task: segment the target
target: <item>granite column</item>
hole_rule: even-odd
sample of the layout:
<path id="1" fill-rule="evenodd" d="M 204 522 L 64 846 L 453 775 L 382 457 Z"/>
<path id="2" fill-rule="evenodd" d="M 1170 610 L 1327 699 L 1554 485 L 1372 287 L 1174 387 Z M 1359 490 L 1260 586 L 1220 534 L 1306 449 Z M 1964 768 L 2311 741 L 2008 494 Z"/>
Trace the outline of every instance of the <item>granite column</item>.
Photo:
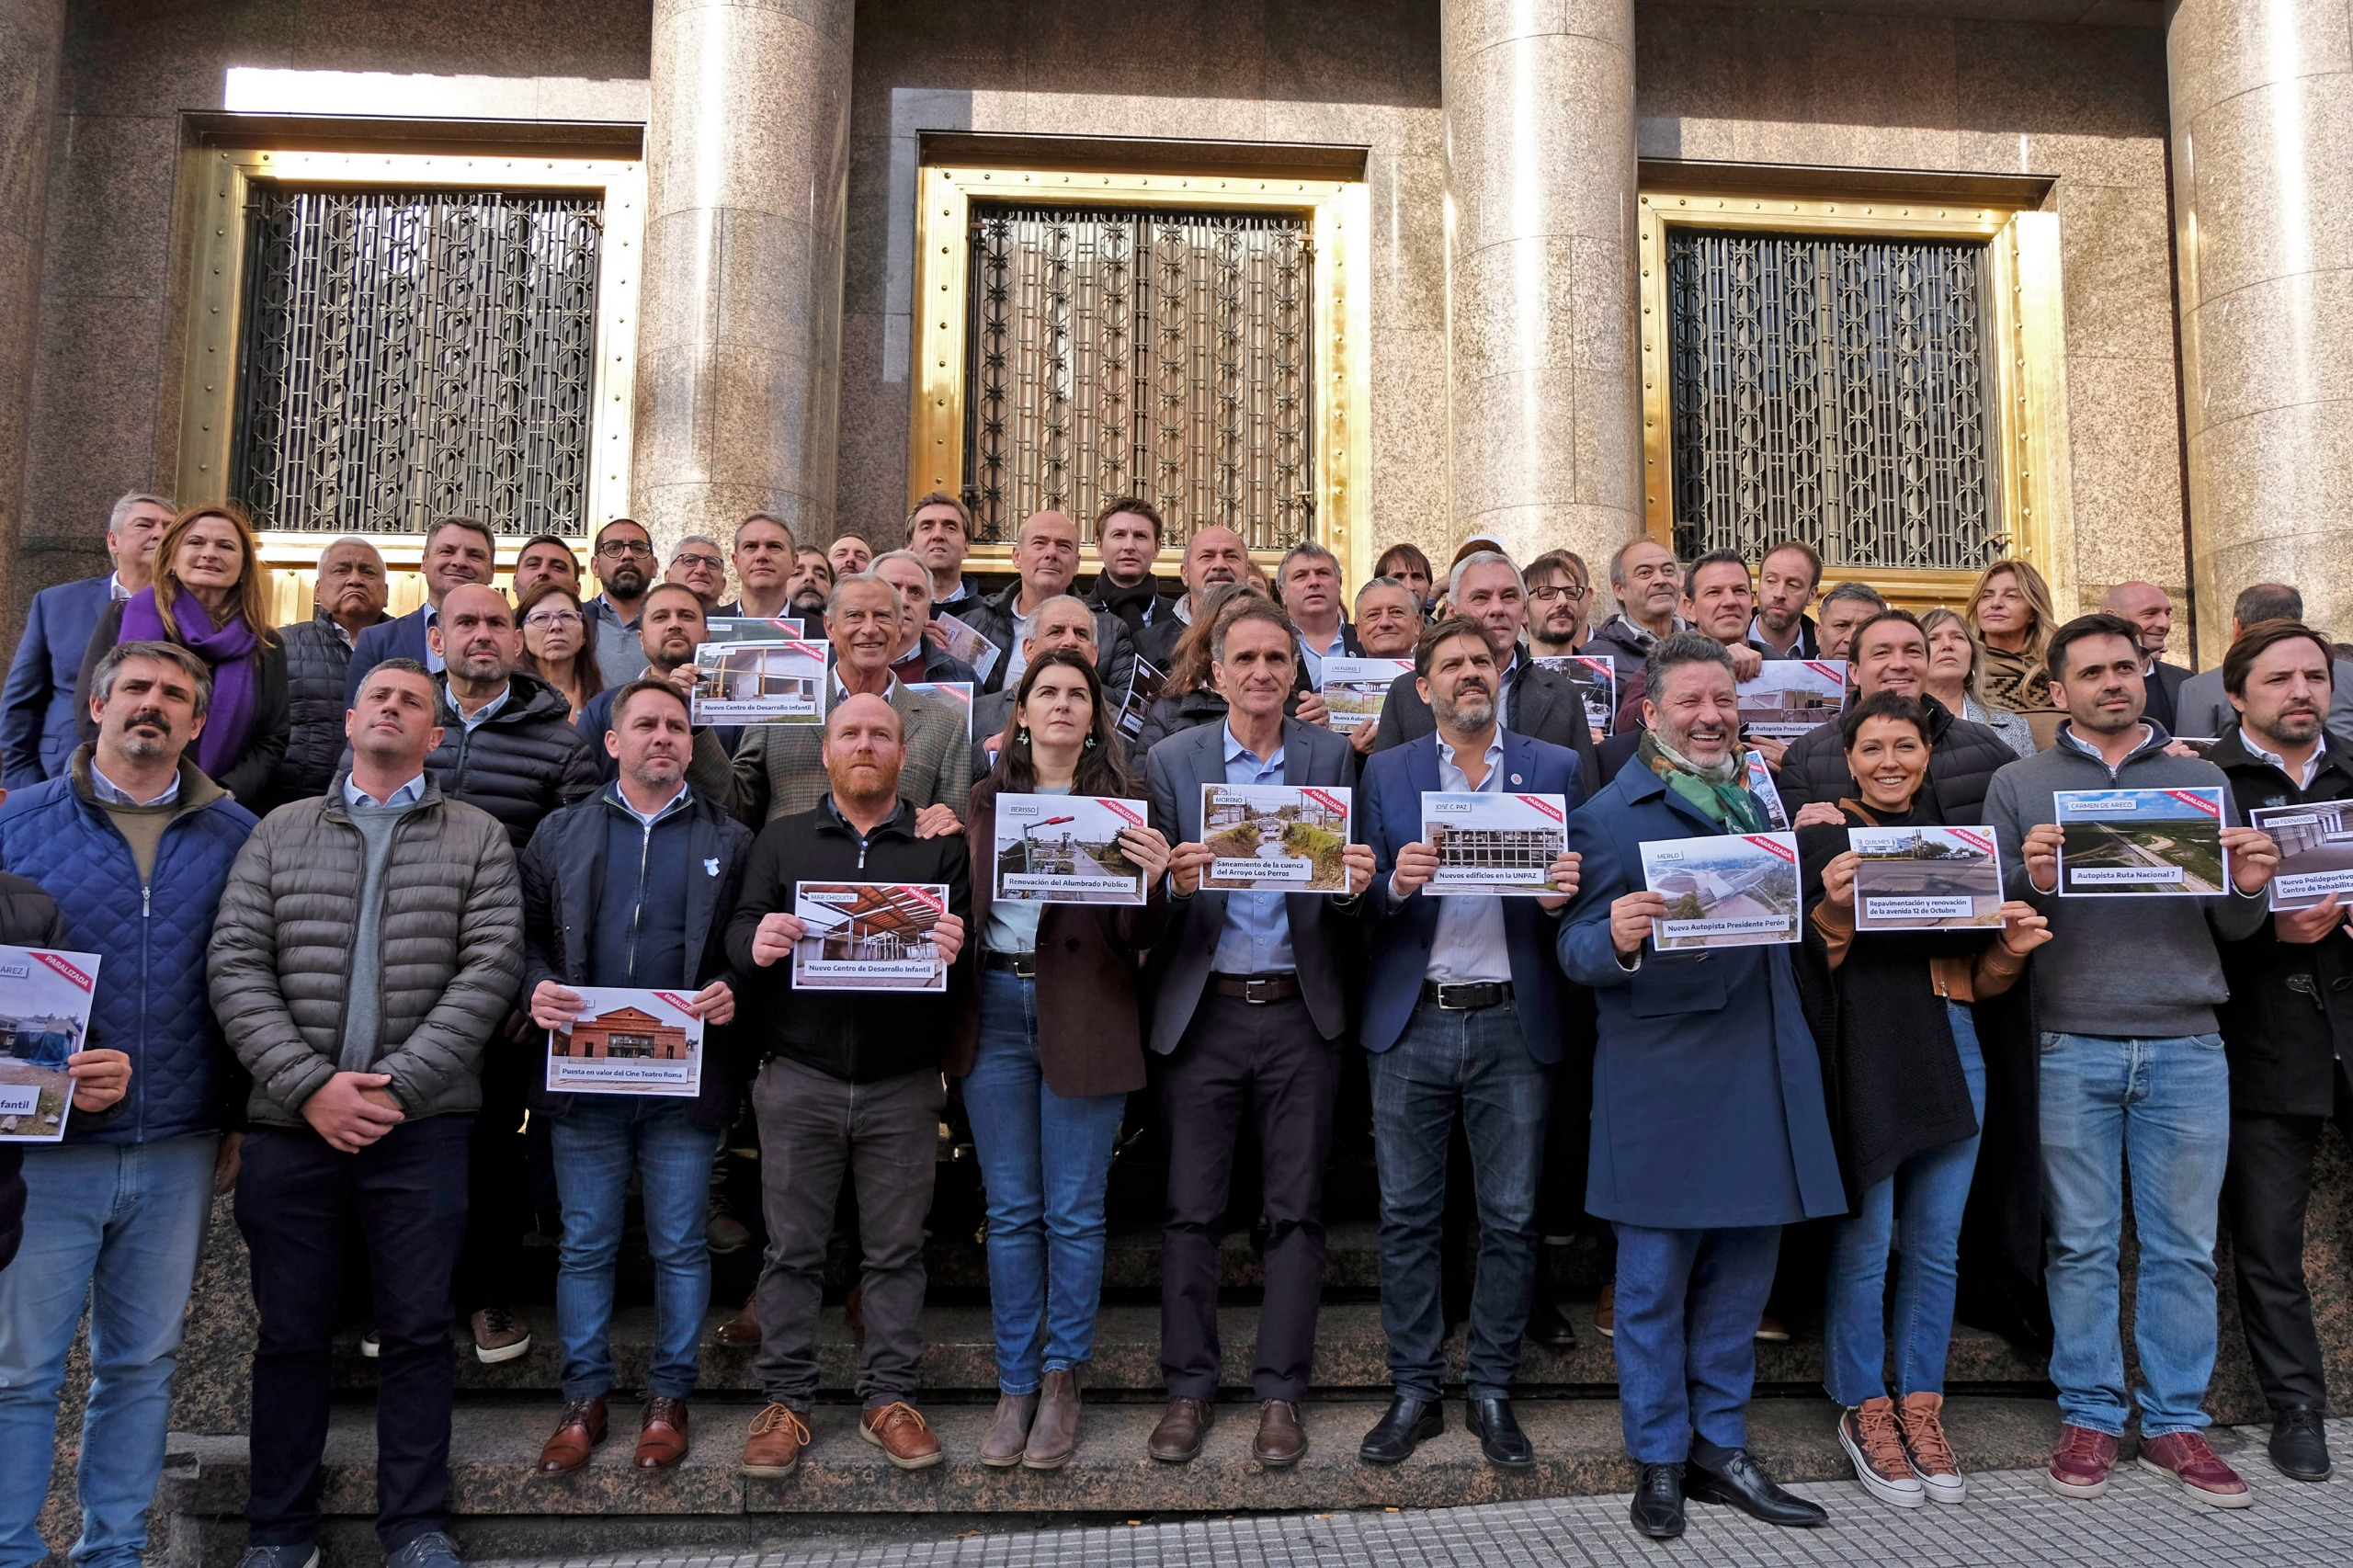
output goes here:
<path id="1" fill-rule="evenodd" d="M 33 584 L 19 584 L 16 571 L 26 502 L 27 445 L 37 350 L 42 244 L 64 24 L 63 0 L 0 0 L 0 321 L 8 324 L 0 333 L 0 619 L 5 619 L 7 645 L 13 646 Z"/>

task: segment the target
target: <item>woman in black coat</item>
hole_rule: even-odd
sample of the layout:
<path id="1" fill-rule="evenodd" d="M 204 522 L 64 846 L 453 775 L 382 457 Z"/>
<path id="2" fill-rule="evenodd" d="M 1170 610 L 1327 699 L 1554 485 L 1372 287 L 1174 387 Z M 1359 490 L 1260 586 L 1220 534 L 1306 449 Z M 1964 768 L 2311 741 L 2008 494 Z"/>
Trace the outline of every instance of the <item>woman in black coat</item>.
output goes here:
<path id="1" fill-rule="evenodd" d="M 1857 931 L 1852 829 L 1943 826 L 1926 784 L 1932 742 L 1929 717 L 1915 699 L 1882 691 L 1855 705 L 1839 723 L 1847 760 L 1861 798 L 1808 804 L 1797 818 L 1807 910 L 1801 975 L 1820 1045 L 1827 1108 L 1854 1210 L 1834 1233 L 1827 1286 L 1825 1388 L 1843 1408 L 1838 1433 L 1866 1492 L 1897 1507 L 1963 1500 L 1966 1486 L 1940 1422 L 1943 1379 L 1955 1309 L 1961 1233 L 1976 1171 L 1991 1057 L 2012 1062 L 2027 1047 L 2006 1028 L 1990 1043 L 1981 1008 L 2017 987 L 2029 952 L 2049 938 L 2046 920 L 2022 901 L 2000 904 L 2000 925 L 1912 932 Z M 1900 1215 L 1902 1244 L 1893 1315 L 1896 1395 L 1889 1397 L 1886 1277 Z"/>

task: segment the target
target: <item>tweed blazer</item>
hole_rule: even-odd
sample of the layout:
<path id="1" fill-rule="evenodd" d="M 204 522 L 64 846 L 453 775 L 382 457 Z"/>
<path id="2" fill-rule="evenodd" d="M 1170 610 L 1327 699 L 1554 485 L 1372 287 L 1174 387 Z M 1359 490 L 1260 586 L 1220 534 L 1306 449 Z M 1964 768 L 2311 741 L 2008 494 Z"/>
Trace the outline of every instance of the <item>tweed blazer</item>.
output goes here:
<path id="1" fill-rule="evenodd" d="M 710 730 L 698 730 L 688 778 L 694 788 L 756 832 L 777 818 L 814 810 L 831 790 L 822 761 L 823 726 L 816 723 L 747 726 L 732 761 Z M 903 719 L 904 753 L 898 794 L 918 809 L 945 802 L 962 817 L 972 780 L 971 748 L 962 714 L 939 700 L 914 693 L 893 676 L 887 699 Z"/>

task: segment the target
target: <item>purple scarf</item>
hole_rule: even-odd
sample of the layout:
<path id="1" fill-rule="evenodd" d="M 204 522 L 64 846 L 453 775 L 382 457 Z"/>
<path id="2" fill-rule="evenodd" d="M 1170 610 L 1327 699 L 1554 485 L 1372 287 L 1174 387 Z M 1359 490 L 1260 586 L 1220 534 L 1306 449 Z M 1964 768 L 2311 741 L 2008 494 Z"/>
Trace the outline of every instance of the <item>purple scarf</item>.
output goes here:
<path id="1" fill-rule="evenodd" d="M 257 637 L 239 615 L 216 629 L 205 607 L 186 588 L 179 589 L 174 608 L 180 633 L 176 639 L 165 632 L 151 585 L 125 602 L 119 642 L 154 641 L 174 642 L 199 656 L 211 667 L 213 687 L 205 726 L 196 742 L 195 759 L 200 770 L 217 782 L 243 756 L 254 721 Z"/>

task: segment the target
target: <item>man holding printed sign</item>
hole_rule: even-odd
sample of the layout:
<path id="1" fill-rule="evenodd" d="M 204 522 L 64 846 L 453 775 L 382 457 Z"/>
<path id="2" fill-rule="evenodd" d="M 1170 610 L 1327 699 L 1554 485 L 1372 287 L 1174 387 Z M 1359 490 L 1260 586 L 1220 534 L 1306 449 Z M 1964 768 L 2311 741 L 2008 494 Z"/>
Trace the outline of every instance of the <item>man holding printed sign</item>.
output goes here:
<path id="1" fill-rule="evenodd" d="M 1999 837 L 2007 891 L 2047 915 L 2053 937 L 2034 963 L 2049 1294 L 2055 1336 L 2050 1366 L 2064 1426 L 2048 1480 L 2061 1496 L 2102 1495 L 2131 1408 L 2118 1320 L 2124 1150 L 2130 1143 L 2140 1257 L 2135 1334 L 2140 1360 L 2141 1465 L 2175 1478 L 2193 1500 L 2219 1506 L 2246 1506 L 2249 1488 L 2204 1441 L 2204 1400 L 2217 1349 L 2214 1246 L 2230 1131 L 2229 1076 L 2214 1009 L 2229 995 L 2217 943 L 2242 940 L 2260 926 L 2277 852 L 2268 836 L 2237 824 L 2222 770 L 2203 759 L 2169 754 L 2170 736 L 2143 718 L 2145 662 L 2131 623 L 2104 613 L 2073 619 L 2052 636 L 2047 656 L 2052 699 L 2068 713 L 2053 745 L 1995 774 L 1984 809 Z"/>
<path id="2" fill-rule="evenodd" d="M 563 1227 L 556 1292 L 564 1408 L 538 1463 L 542 1475 L 580 1470 L 605 1437 L 615 1369 L 608 1337 L 631 1175 L 641 1179 L 648 1247 L 654 1267 L 656 1336 L 634 1463 L 641 1470 L 668 1470 L 688 1450 L 687 1400 L 698 1380 L 697 1349 L 711 1282 L 704 1221 L 712 1165 L 725 1113 L 729 1075 L 705 1056 L 705 1027 L 730 1024 L 736 1006 L 722 940 L 753 844 L 752 834 L 684 783 L 693 741 L 687 699 L 675 684 L 653 677 L 620 688 L 602 743 L 619 772 L 598 794 L 552 814 L 538 828 L 520 862 L 525 915 L 525 990 L 533 1022 L 549 1031 L 547 1065 L 529 1093 L 533 1110 L 548 1117 Z"/>

